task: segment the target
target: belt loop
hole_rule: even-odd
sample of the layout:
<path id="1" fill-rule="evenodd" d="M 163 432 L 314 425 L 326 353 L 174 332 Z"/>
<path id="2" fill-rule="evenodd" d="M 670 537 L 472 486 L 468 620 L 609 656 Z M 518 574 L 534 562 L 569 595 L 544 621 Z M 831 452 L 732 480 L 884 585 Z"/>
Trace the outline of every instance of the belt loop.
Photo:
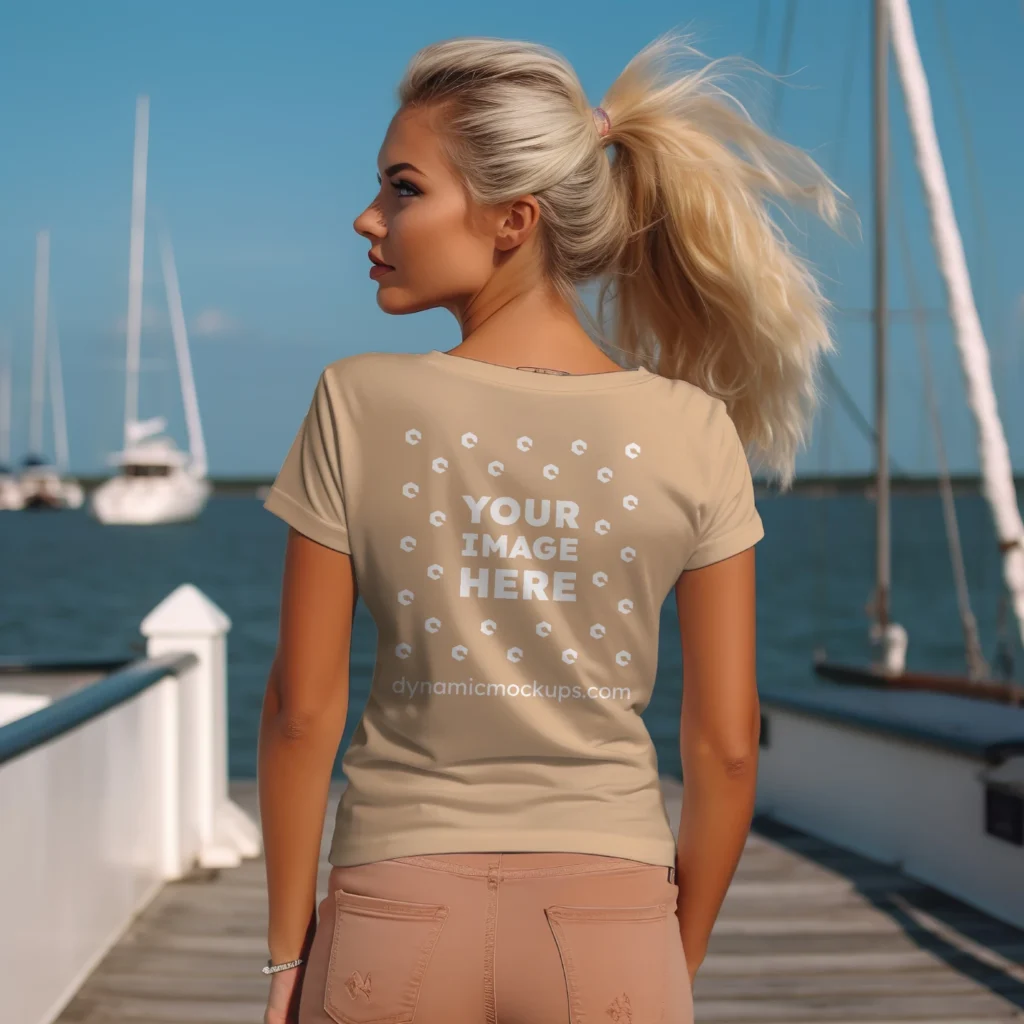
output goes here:
<path id="1" fill-rule="evenodd" d="M 497 885 L 501 877 L 501 853 L 498 853 L 498 858 L 496 863 L 492 863 L 488 865 L 488 884 L 492 886 Z"/>
<path id="2" fill-rule="evenodd" d="M 675 867 L 671 865 L 668 869 L 668 880 L 671 885 L 675 882 Z"/>

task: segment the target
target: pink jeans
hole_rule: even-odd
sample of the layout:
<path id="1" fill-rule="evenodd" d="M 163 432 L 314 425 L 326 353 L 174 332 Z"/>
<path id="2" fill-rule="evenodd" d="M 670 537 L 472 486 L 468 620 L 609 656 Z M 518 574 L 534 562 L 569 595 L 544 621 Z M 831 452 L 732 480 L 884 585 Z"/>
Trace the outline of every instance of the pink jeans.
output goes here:
<path id="1" fill-rule="evenodd" d="M 298 1024 L 574 1024 L 693 1024 L 692 996 L 676 912 L 678 889 L 667 868 L 626 859 L 575 853 L 455 853 L 405 857 L 332 869 L 326 898 L 319 904 L 317 926 L 303 981 Z"/>

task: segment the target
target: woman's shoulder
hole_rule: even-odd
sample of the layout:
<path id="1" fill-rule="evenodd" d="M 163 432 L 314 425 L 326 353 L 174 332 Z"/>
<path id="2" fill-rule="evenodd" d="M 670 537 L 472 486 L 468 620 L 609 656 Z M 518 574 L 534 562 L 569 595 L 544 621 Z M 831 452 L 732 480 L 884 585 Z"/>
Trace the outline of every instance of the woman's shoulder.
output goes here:
<path id="1" fill-rule="evenodd" d="M 325 391 L 330 404 L 366 408 L 383 408 L 379 403 L 386 399 L 400 403 L 419 388 L 421 375 L 418 371 L 419 354 L 411 352 L 361 351 L 342 356 L 327 364 L 321 372 L 318 389 Z"/>
<path id="2" fill-rule="evenodd" d="M 663 385 L 671 407 L 682 417 L 687 428 L 691 430 L 697 429 L 720 430 L 727 427 L 726 421 L 730 421 L 726 401 L 694 383 L 683 379 L 662 377 Z"/>
<path id="3" fill-rule="evenodd" d="M 324 367 L 323 375 L 332 381 L 341 382 L 370 380 L 379 375 L 390 374 L 404 370 L 411 370 L 420 354 L 412 352 L 360 351 L 340 357 Z"/>

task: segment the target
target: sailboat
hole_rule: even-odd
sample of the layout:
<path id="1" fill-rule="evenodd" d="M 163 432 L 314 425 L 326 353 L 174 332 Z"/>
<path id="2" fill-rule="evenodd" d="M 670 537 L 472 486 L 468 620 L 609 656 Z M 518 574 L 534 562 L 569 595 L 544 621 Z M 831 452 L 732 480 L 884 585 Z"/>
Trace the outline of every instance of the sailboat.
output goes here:
<path id="1" fill-rule="evenodd" d="M 9 338 L 5 338 L 5 345 L 0 357 L 0 511 L 16 511 L 24 508 L 24 501 L 19 483 L 11 468 L 11 435 L 12 413 L 11 359 Z"/>
<path id="2" fill-rule="evenodd" d="M 1004 579 L 1024 638 L 1024 527 L 1017 504 L 1008 446 L 998 415 L 985 338 L 973 297 L 965 255 L 953 208 L 932 115 L 928 86 L 916 41 L 908 0 L 874 0 L 874 286 L 876 485 L 876 585 L 869 638 L 879 657 L 871 666 L 830 663 L 822 652 L 815 660 L 815 674 L 833 682 L 933 691 L 1018 704 L 1024 703 L 1024 686 L 987 677 L 987 667 L 980 655 L 973 619 L 964 603 L 962 573 L 958 573 L 958 593 L 967 636 L 968 674 L 951 674 L 907 671 L 905 664 L 909 640 L 905 628 L 889 618 L 890 560 L 888 438 L 886 409 L 887 303 L 886 234 L 888 151 L 887 73 L 890 36 L 906 104 L 918 164 L 970 404 L 977 425 L 984 494 L 991 508 L 1003 557 Z"/>
<path id="3" fill-rule="evenodd" d="M 32 382 L 29 451 L 23 460 L 18 482 L 23 507 L 29 509 L 80 508 L 84 500 L 83 490 L 77 482 L 67 477 L 67 438 L 59 360 L 54 339 L 48 346 L 49 315 L 49 231 L 43 229 L 37 235 Z M 57 464 L 50 463 L 43 455 L 43 409 L 46 384 L 46 362 L 48 349 L 50 361 L 49 381 L 54 422 L 54 442 L 57 449 Z"/>
<path id="4" fill-rule="evenodd" d="M 110 457 L 109 462 L 119 467 L 119 473 L 100 485 L 90 497 L 90 511 L 103 524 L 150 525 L 194 520 L 203 511 L 211 490 L 207 475 L 207 460 L 189 351 L 188 340 L 173 252 L 166 233 L 161 240 L 163 270 L 189 440 L 189 452 L 182 452 L 171 437 L 163 433 L 167 425 L 165 417 L 138 419 L 139 363 L 141 332 L 144 239 L 149 107 L 148 96 L 141 96 L 137 99 L 130 242 L 126 369 L 126 389 L 123 449 Z"/>

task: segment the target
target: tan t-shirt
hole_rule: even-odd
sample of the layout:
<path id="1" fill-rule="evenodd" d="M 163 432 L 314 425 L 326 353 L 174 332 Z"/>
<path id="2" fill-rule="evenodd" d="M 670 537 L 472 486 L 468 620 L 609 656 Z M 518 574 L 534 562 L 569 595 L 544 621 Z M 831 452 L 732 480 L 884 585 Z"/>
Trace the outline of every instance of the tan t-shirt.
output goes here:
<path id="1" fill-rule="evenodd" d="M 342 765 L 348 783 L 340 801 L 329 859 L 332 865 L 351 865 L 407 855 L 453 852 L 566 851 L 599 854 L 672 867 L 676 845 L 661 796 L 655 750 L 642 718 L 655 680 L 660 609 L 682 571 L 710 564 L 746 549 L 764 537 L 745 452 L 723 402 L 687 383 L 642 370 L 563 376 L 507 367 L 433 350 L 426 353 L 362 353 L 339 359 L 324 370 L 301 428 L 264 506 L 316 542 L 351 555 L 360 595 L 377 624 L 378 641 L 371 693 Z"/>

